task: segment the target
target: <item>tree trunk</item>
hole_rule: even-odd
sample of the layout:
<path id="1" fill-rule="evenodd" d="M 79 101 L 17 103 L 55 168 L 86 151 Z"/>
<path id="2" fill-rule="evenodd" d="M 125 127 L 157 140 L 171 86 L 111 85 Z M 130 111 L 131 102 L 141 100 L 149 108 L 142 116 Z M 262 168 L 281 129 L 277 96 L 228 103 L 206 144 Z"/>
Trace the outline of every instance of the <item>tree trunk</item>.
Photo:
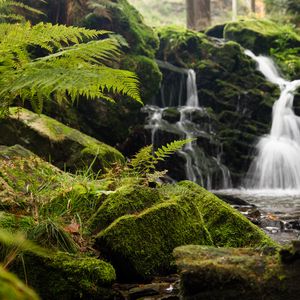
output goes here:
<path id="1" fill-rule="evenodd" d="M 251 0 L 251 12 L 255 13 L 256 9 L 256 1 L 255 0 Z"/>
<path id="2" fill-rule="evenodd" d="M 210 2 L 210 0 L 186 0 L 187 22 L 187 27 L 191 29 L 199 31 L 199 30 L 203 30 L 210 25 L 211 21 Z"/>

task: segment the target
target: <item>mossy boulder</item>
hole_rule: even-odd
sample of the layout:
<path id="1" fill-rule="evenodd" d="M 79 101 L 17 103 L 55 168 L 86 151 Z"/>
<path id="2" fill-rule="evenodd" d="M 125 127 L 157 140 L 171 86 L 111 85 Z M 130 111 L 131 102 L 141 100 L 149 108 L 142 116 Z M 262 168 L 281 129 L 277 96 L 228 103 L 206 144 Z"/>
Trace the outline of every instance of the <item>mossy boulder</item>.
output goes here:
<path id="1" fill-rule="evenodd" d="M 89 229 L 94 232 L 98 232 L 104 229 L 112 223 L 116 219 L 124 215 L 136 213 L 142 211 L 147 208 L 153 205 L 162 201 L 161 196 L 157 190 L 152 188 L 136 185 L 124 185 L 119 188 L 115 191 L 108 195 L 107 197 L 96 212 L 89 220 Z"/>
<path id="2" fill-rule="evenodd" d="M 114 269 L 110 264 L 101 260 L 92 257 L 76 256 L 61 252 L 50 256 L 44 256 L 32 254 L 24 254 L 23 259 L 24 265 L 18 260 L 13 263 L 12 271 L 22 278 L 25 277 L 23 266 L 25 265 L 26 271 L 26 279 L 29 285 L 35 289 L 42 299 L 61 299 L 65 300 L 70 299 L 109 299 L 113 293 L 109 288 L 114 281 L 116 277 Z"/>
<path id="3" fill-rule="evenodd" d="M 230 40 L 236 41 L 245 48 L 253 51 L 258 54 L 269 54 L 271 48 L 277 48 L 281 47 L 290 48 L 300 47 L 300 37 L 291 27 L 287 25 L 283 25 L 272 21 L 264 19 L 259 20 L 257 19 L 246 19 L 233 22 L 227 23 L 224 29 L 224 38 Z"/>
<path id="4" fill-rule="evenodd" d="M 108 29 L 123 36 L 126 40 L 132 53 L 143 55 L 154 58 L 155 52 L 158 47 L 159 41 L 156 34 L 153 29 L 145 24 L 142 15 L 126 0 L 109 0 L 105 10 L 97 10 L 97 7 L 88 15 L 84 21 L 84 25 L 89 28 L 98 29 Z"/>
<path id="5" fill-rule="evenodd" d="M 24 146 L 46 160 L 50 160 L 55 165 L 63 169 L 73 170 L 80 168 L 88 167 L 94 161 L 94 167 L 99 170 L 104 168 L 115 162 L 122 162 L 124 159 L 121 153 L 114 148 L 65 125 L 51 118 L 44 115 L 38 115 L 30 111 L 23 108 L 11 108 L 9 117 L 1 121 L 0 130 L 0 144 L 11 146 L 17 144 Z"/>
<path id="6" fill-rule="evenodd" d="M 163 274 L 174 271 L 172 252 L 175 247 L 189 243 L 220 246 L 263 246 L 275 244 L 263 232 L 239 213 L 209 192 L 195 184 L 190 182 L 183 182 L 176 185 L 165 185 L 159 189 L 159 195 L 144 187 L 122 187 L 115 193 L 110 194 L 91 221 L 92 227 L 101 231 L 96 235 L 95 247 L 110 260 L 116 269 L 119 279 L 133 280 L 139 278 L 147 279 L 154 275 Z"/>
<path id="7" fill-rule="evenodd" d="M 295 299 L 295 295 L 300 295 L 300 289 L 298 283 L 300 260 L 296 260 L 289 264 L 282 263 L 276 249 L 269 248 L 264 251 L 248 248 L 218 248 L 195 245 L 189 245 L 176 248 L 174 254 L 181 278 L 181 285 L 182 299 L 210 299 L 214 300 L 221 299 L 225 300 L 236 299 L 244 299 L 248 300 L 257 299 L 272 299 L 276 300 L 285 299 Z"/>
<path id="8" fill-rule="evenodd" d="M 39 298 L 36 293 L 21 281 L 14 275 L 6 270 L 1 266 L 0 267 L 0 299 L 5 300 L 38 300 Z"/>

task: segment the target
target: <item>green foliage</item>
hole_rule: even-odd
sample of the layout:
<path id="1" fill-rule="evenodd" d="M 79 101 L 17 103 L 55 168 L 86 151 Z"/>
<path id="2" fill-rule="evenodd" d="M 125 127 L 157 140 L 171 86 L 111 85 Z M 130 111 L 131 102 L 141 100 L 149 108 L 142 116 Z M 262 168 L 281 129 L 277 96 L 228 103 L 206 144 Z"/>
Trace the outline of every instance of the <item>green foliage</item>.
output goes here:
<path id="1" fill-rule="evenodd" d="M 185 145 L 192 142 L 194 139 L 187 139 L 185 140 L 176 140 L 166 145 L 159 148 L 153 153 L 153 146 L 151 145 L 145 147 L 140 150 L 133 158 L 128 165 L 134 172 L 141 174 L 146 174 L 154 170 L 156 166 L 159 162 L 164 160 L 172 154 L 179 150 Z"/>
<path id="2" fill-rule="evenodd" d="M 76 253 L 78 250 L 78 246 L 72 238 L 69 233 L 68 234 L 62 225 L 55 221 L 49 218 L 46 218 L 39 223 L 29 234 L 29 238 L 34 241 L 38 244 L 48 249 L 52 249 L 59 250 L 71 253 Z"/>
<path id="3" fill-rule="evenodd" d="M 112 68 L 117 65 L 120 54 L 119 45 L 115 37 L 107 37 L 108 31 L 99 31 L 61 25 L 56 25 L 41 23 L 34 26 L 27 22 L 14 24 L 6 23 L 0 24 L 0 95 L 1 99 L 0 112 L 4 113 L 8 106 L 17 99 L 24 101 L 30 100 L 33 107 L 37 112 L 41 112 L 44 100 L 51 100 L 55 97 L 57 101 L 69 100 L 73 102 L 82 97 L 90 99 L 101 98 L 110 101 L 114 101 L 112 94 L 126 95 L 141 103 L 138 87 L 138 81 L 134 73 Z M 0 13 L 6 14 L 6 10 L 1 11 L 0 6 Z M 3 1 L 8 5 L 10 1 Z"/>
<path id="4" fill-rule="evenodd" d="M 43 14 L 42 12 L 22 2 L 25 2 L 21 0 L 15 0 L 17 1 L 11 0 L 0 0 L 0 23 L 11 22 L 24 22 L 26 21 L 25 17 L 27 16 L 34 15 L 39 15 Z M 37 2 L 43 2 L 43 0 L 37 0 Z"/>

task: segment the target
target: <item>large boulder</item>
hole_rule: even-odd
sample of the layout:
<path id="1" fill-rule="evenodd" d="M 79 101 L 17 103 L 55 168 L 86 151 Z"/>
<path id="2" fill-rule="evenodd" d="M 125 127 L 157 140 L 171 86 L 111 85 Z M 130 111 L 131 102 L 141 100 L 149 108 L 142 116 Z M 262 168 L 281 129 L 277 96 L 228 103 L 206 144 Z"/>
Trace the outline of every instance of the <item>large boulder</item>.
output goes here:
<path id="1" fill-rule="evenodd" d="M 95 169 L 101 170 L 116 162 L 122 162 L 124 159 L 121 153 L 112 147 L 84 134 L 77 130 L 71 128 L 43 114 L 39 115 L 23 108 L 10 108 L 10 113 L 8 117 L 0 122 L 0 144 L 10 146 L 17 144 L 24 146 L 46 160 L 50 160 L 55 165 L 62 169 L 67 169 L 73 171 L 79 168 L 87 168 L 92 164 Z"/>
<path id="2" fill-rule="evenodd" d="M 175 247 L 191 243 L 203 245 L 228 246 L 266 246 L 275 244 L 263 232 L 235 210 L 212 194 L 192 182 L 183 182 L 176 185 L 165 185 L 157 191 L 153 191 L 149 188 L 144 187 L 124 187 L 110 194 L 98 211 L 91 219 L 92 230 L 100 231 L 96 236 L 95 247 L 106 257 L 110 260 L 116 269 L 119 279 L 133 280 L 139 278 L 150 278 L 154 275 L 169 273 L 173 270 L 172 252 Z"/>
<path id="3" fill-rule="evenodd" d="M 288 252 L 293 259 L 287 264 L 281 262 L 280 256 L 275 249 L 268 248 L 263 251 L 261 249 L 241 248 L 218 248 L 195 245 L 189 245 L 176 248 L 174 254 L 181 278 L 181 287 L 182 299 L 186 300 L 199 299 L 223 300 L 240 299 L 252 300 L 253 299 L 272 299 L 276 300 L 285 299 L 296 299 L 300 294 L 300 289 L 298 284 L 298 280 L 300 273 L 300 265 L 299 254 Z"/>
<path id="4" fill-rule="evenodd" d="M 42 299 L 60 299 L 65 300 L 82 299 L 111 299 L 113 293 L 110 288 L 116 277 L 114 268 L 108 263 L 99 259 L 77 255 L 71 255 L 63 252 L 48 256 L 44 256 L 32 254 L 23 254 L 23 265 L 21 260 L 16 260 L 12 266 L 12 272 L 17 273 L 19 277 L 27 281 L 29 285 L 35 289 Z M 24 273 L 24 264 L 26 268 L 26 273 Z"/>

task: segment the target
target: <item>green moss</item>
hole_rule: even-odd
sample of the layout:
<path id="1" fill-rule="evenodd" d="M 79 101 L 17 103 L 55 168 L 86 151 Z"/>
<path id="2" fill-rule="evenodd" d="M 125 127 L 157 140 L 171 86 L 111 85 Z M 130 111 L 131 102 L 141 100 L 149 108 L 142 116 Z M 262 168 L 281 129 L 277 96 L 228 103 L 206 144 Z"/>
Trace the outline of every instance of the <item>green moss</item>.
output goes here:
<path id="1" fill-rule="evenodd" d="M 189 181 L 184 181 L 179 183 L 180 186 L 183 186 L 194 193 L 197 203 L 198 208 L 202 214 L 205 223 L 215 246 L 232 247 L 250 247 L 274 246 L 278 245 L 260 229 L 252 223 L 245 217 L 237 211 L 211 193 L 208 192 L 204 189 L 196 184 Z"/>
<path id="2" fill-rule="evenodd" d="M 19 216 L 1 211 L 0 214 L 0 228 L 13 232 L 20 231 L 24 233 L 28 232 L 29 231 L 35 226 L 35 222 L 33 218 L 28 216 Z"/>
<path id="3" fill-rule="evenodd" d="M 181 274 L 181 284 L 182 292 L 184 297 L 193 297 L 201 299 L 239 299 L 252 299 L 256 298 L 261 299 L 265 298 L 276 299 L 283 299 L 282 294 L 289 295 L 288 287 L 285 287 L 287 281 L 281 279 L 286 273 L 283 266 L 281 265 L 274 249 L 269 249 L 269 253 L 263 253 L 262 251 L 248 248 L 218 248 L 194 245 L 177 247 L 174 251 L 177 265 Z M 296 278 L 290 277 L 291 281 Z M 296 285 L 293 282 L 291 286 Z M 285 290 L 284 294 L 280 293 Z"/>
<path id="4" fill-rule="evenodd" d="M 39 298 L 34 291 L 27 286 L 22 282 L 15 276 L 7 271 L 1 266 L 0 267 L 0 299 L 5 300 L 38 300 Z"/>
<path id="5" fill-rule="evenodd" d="M 113 267 L 108 263 L 98 259 L 90 257 L 73 256 L 65 253 L 58 253 L 53 256 L 45 257 L 26 254 L 23 259 L 26 270 L 26 279 L 29 285 L 33 287 L 38 292 L 42 299 L 62 299 L 67 300 L 84 298 L 85 299 L 106 299 L 111 293 L 108 288 L 115 279 L 115 272 Z M 25 276 L 23 268 L 20 263 L 14 263 L 12 270 L 21 277 Z"/>
<path id="6" fill-rule="evenodd" d="M 89 28 L 101 29 L 106 28 L 121 35 L 125 38 L 129 45 L 131 53 L 148 56 L 149 57 L 154 58 L 155 53 L 159 42 L 157 36 L 150 27 L 145 24 L 143 18 L 137 10 L 125 0 L 116 0 L 107 2 L 106 8 L 110 17 L 107 19 L 107 15 L 103 16 L 99 15 L 95 9 L 95 12 L 88 15 L 85 21 L 84 25 Z"/>
<path id="7" fill-rule="evenodd" d="M 188 207 L 182 207 L 175 199 L 155 205 L 138 214 L 124 216 L 119 218 L 97 236 L 96 241 L 96 246 L 108 255 L 117 269 L 119 276 L 124 279 L 132 279 L 136 277 L 146 278 L 153 275 L 165 273 L 171 271 L 172 255 L 173 248 L 179 245 L 192 243 L 203 244 L 210 243 L 209 238 L 200 219 L 192 218 L 189 211 Z"/>
<path id="8" fill-rule="evenodd" d="M 294 47 L 300 45 L 300 36 L 288 25 L 283 25 L 269 20 L 263 19 L 246 19 L 235 22 L 231 22 L 227 24 L 224 29 L 224 36 L 226 39 L 233 40 L 237 42 L 247 49 L 250 49 L 259 54 L 264 53 L 269 53 L 271 48 L 276 48 L 280 39 L 285 38 L 287 47 Z"/>
<path id="9" fill-rule="evenodd" d="M 145 56 L 137 55 L 126 55 L 122 62 L 122 68 L 133 71 L 137 74 L 141 84 L 141 91 L 142 99 L 144 103 L 149 103 L 159 90 L 160 84 L 162 79 L 162 75 L 157 64 L 154 59 L 149 58 Z"/>
<path id="10" fill-rule="evenodd" d="M 51 118 L 44 115 L 38 115 L 26 109 L 13 107 L 15 108 L 10 108 L 10 116 L 2 122 L 0 128 L 1 137 L 0 138 L 0 143 L 9 146 L 17 144 L 23 145 L 40 156 L 47 160 L 51 159 L 52 163 L 63 169 L 66 168 L 72 169 L 86 167 L 90 165 L 94 160 L 94 168 L 105 170 L 104 168 L 115 162 L 123 162 L 124 158 L 121 153 L 114 148 L 65 125 Z"/>
<path id="11" fill-rule="evenodd" d="M 117 218 L 127 214 L 137 213 L 154 204 L 162 201 L 158 192 L 156 189 L 135 185 L 125 185 L 115 191 L 111 194 L 109 194 L 107 198 L 100 207 L 97 212 L 93 215 L 89 221 L 89 226 L 92 232 L 98 231 L 105 228 L 110 224 Z"/>

